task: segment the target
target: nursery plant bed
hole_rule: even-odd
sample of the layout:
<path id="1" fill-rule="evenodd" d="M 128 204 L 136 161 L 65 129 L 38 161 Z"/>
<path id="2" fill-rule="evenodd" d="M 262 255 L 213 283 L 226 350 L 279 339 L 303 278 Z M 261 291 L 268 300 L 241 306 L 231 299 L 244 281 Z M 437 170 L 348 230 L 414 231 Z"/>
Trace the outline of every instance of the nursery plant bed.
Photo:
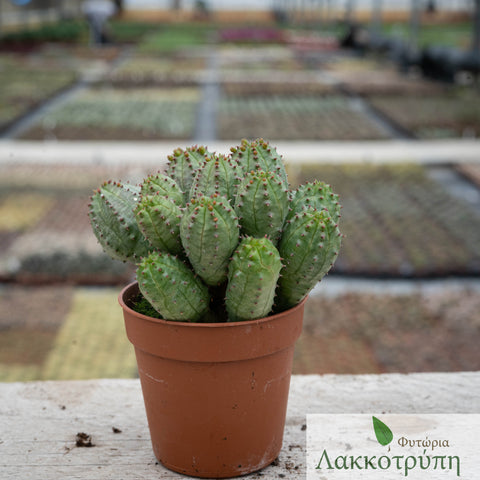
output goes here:
<path id="1" fill-rule="evenodd" d="M 419 288 L 415 294 L 361 293 L 343 293 L 335 297 L 312 296 L 306 306 L 303 333 L 297 345 L 294 370 L 298 374 L 323 373 L 354 374 L 396 372 L 403 373 L 437 371 L 477 371 L 480 367 L 480 359 L 476 352 L 476 325 L 480 318 L 480 300 L 477 292 L 466 288 L 462 290 L 445 288 L 429 291 Z M 417 352 L 413 357 L 411 351 Z"/>
<path id="2" fill-rule="evenodd" d="M 455 169 L 466 178 L 473 183 L 480 189 L 480 165 L 476 164 L 461 163 L 455 165 Z"/>
<path id="3" fill-rule="evenodd" d="M 222 48 L 219 53 L 219 62 L 221 71 L 246 71 L 252 73 L 257 72 L 280 71 L 293 73 L 304 70 L 304 65 L 288 50 L 281 49 L 275 47 L 273 48 L 243 48 L 228 49 Z"/>
<path id="4" fill-rule="evenodd" d="M 86 91 L 61 107 L 45 116 L 40 123 L 21 136 L 25 139 L 42 139 L 95 140 L 106 139 L 110 140 L 175 139 L 190 139 L 193 134 L 200 93 L 195 89 L 151 89 L 141 90 L 99 89 Z"/>
<path id="5" fill-rule="evenodd" d="M 396 71 L 387 68 L 375 70 L 354 72 L 346 71 L 335 72 L 331 74 L 342 89 L 355 94 L 365 96 L 385 96 L 389 95 L 404 98 L 405 95 L 426 96 L 437 96 L 442 94 L 446 90 L 444 86 L 438 83 L 419 78 L 411 77 L 402 74 Z"/>
<path id="6" fill-rule="evenodd" d="M 288 170 L 292 182 L 304 182 L 320 176 L 333 185 L 342 200 L 342 223 L 346 237 L 343 243 L 341 255 L 335 265 L 334 272 L 341 274 L 383 277 L 435 277 L 453 275 L 480 275 L 480 257 L 478 249 L 480 242 L 480 218 L 467 203 L 453 197 L 439 184 L 428 178 L 424 169 L 418 165 L 407 164 L 376 166 L 368 165 L 326 165 L 295 167 Z"/>
<path id="7" fill-rule="evenodd" d="M 3 352 L 0 364 L 0 381 L 64 379 L 109 378 L 134 378 L 136 374 L 134 354 L 119 326 L 118 307 L 115 297 L 116 290 L 112 288 L 75 287 L 64 285 L 25 286 L 16 284 L 6 284 L 0 291 L 0 297 L 5 309 L 0 319 L 2 325 L 17 339 L 18 343 L 10 346 L 7 359 L 7 351 Z M 39 331 L 42 336 L 42 346 L 35 351 L 36 338 L 34 333 Z M 24 359 L 21 363 L 15 360 L 22 356 L 22 350 L 32 349 L 32 356 L 23 355 Z M 110 352 L 107 356 L 97 353 L 107 345 Z"/>
<path id="8" fill-rule="evenodd" d="M 84 285 L 119 285 L 129 280 L 133 274 L 133 269 L 125 264 L 113 261 L 99 249 L 95 242 L 88 234 L 88 218 L 84 195 L 67 195 L 65 190 L 59 190 L 54 196 L 45 191 L 37 196 L 37 203 L 42 197 L 47 199 L 47 206 L 17 238 L 15 243 L 0 256 L 3 261 L 6 257 L 10 260 L 15 259 L 18 263 L 18 267 L 10 273 L 9 280 L 28 285 L 57 284 Z"/>
<path id="9" fill-rule="evenodd" d="M 36 26 L 27 26 L 22 29 L 15 30 L 8 32 L 2 32 L 0 39 L 0 51 L 24 53 L 33 51 L 39 48 L 46 43 L 53 42 L 72 44 L 79 41 L 86 36 L 87 30 L 84 23 L 80 21 L 63 19 L 62 21 Z"/>
<path id="10" fill-rule="evenodd" d="M 107 45 L 100 48 L 96 48 L 84 45 L 46 44 L 37 52 L 29 57 L 29 63 L 40 65 L 42 69 L 61 69 L 74 70 L 79 77 L 88 81 L 93 81 L 107 74 L 115 64 L 117 60 L 121 61 L 122 53 L 128 51 L 122 47 L 114 45 Z"/>
<path id="11" fill-rule="evenodd" d="M 120 262 L 115 262 L 102 252 L 88 234 L 84 221 L 86 214 L 80 205 L 84 197 L 77 198 L 75 202 L 59 197 L 44 215 L 26 231 L 17 231 L 15 240 L 0 255 L 0 280 L 27 285 L 67 284 L 72 285 L 120 285 L 129 281 L 134 273 L 134 269 Z"/>
<path id="12" fill-rule="evenodd" d="M 337 96 L 298 95 L 292 96 L 272 95 L 250 96 L 226 96 L 220 100 L 218 115 L 218 135 L 220 139 L 231 139 L 239 136 L 247 138 L 251 138 L 258 134 L 271 139 L 294 140 L 353 140 L 382 139 L 387 137 L 386 133 L 382 131 L 367 117 L 361 112 L 353 109 L 345 97 Z"/>
<path id="13" fill-rule="evenodd" d="M 443 275 L 479 275 L 478 245 L 480 241 L 480 227 L 478 217 L 465 202 L 454 198 L 441 186 L 429 178 L 422 167 L 410 164 L 386 166 L 362 165 L 330 165 L 326 164 L 304 165 L 298 163 L 287 166 L 290 181 L 293 185 L 317 178 L 325 178 L 341 194 L 342 222 L 346 234 L 341 255 L 333 271 L 340 275 L 365 275 L 369 277 L 439 277 Z M 39 244 L 53 242 L 63 253 L 58 257 L 50 257 L 56 249 L 42 255 L 42 259 L 36 258 L 36 265 L 48 265 L 48 258 L 61 260 L 66 251 L 73 255 L 70 266 L 79 265 L 77 253 L 81 243 L 96 243 L 88 229 L 85 206 L 80 204 L 107 174 L 140 182 L 151 168 L 140 165 L 135 173 L 127 166 L 108 167 L 104 165 L 84 167 L 71 165 L 13 165 L 1 169 L 0 233 L 2 265 L 21 247 L 23 254 L 14 258 L 27 258 L 30 254 L 39 252 Z M 13 281 L 14 276 L 3 268 L 2 277 Z M 71 201 L 65 200 L 67 194 L 71 195 L 72 189 L 77 192 Z M 80 273 L 71 269 L 69 274 L 74 277 Z M 117 270 L 118 279 L 125 277 Z M 82 240 L 72 244 L 74 238 Z"/>
<path id="14" fill-rule="evenodd" d="M 76 44 L 72 45 L 64 44 L 45 44 L 38 55 L 53 59 L 57 58 L 59 62 L 67 59 L 75 61 L 80 61 L 84 60 L 93 61 L 100 61 L 111 62 L 118 58 L 119 55 L 122 51 L 122 47 L 115 45 L 105 45 L 100 48 L 95 48 L 86 44 L 82 45 Z"/>
<path id="15" fill-rule="evenodd" d="M 286 43 L 288 38 L 287 34 L 284 30 L 271 27 L 262 27 L 249 26 L 245 27 L 236 27 L 224 28 L 218 32 L 218 41 L 222 44 L 255 45 L 266 45 L 271 44 L 276 45 Z"/>
<path id="16" fill-rule="evenodd" d="M 347 282 L 339 296 L 310 296 L 305 308 L 304 328 L 296 347 L 293 368 L 294 374 L 359 374 L 393 372 L 478 370 L 478 360 L 475 329 L 479 321 L 480 298 L 476 290 L 465 289 L 421 290 L 414 294 L 357 293 L 348 291 Z M 4 309 L 0 319 L 5 337 L 4 344 L 15 337 L 18 343 L 10 344 L 9 349 L 0 349 L 0 381 L 12 381 L 103 378 L 111 377 L 132 378 L 136 376 L 134 353 L 125 336 L 118 313 L 116 297 L 121 288 L 91 288 L 57 285 L 33 287 L 7 283 L 0 290 L 0 300 Z M 112 346 L 111 355 L 103 361 L 97 361 L 92 349 L 107 342 Z M 43 332 L 42 346 L 35 350 L 36 338 L 33 332 Z M 32 350 L 32 355 L 24 356 L 26 350 Z M 413 348 L 418 353 L 414 356 L 410 355 Z M 23 362 L 16 361 L 23 356 Z"/>
<path id="17" fill-rule="evenodd" d="M 177 139 L 178 140 L 191 139 L 194 133 L 173 135 L 152 129 L 145 130 L 126 128 L 112 128 L 89 126 L 66 126 L 62 125 L 52 129 L 39 126 L 33 127 L 19 137 L 22 139 L 29 140 L 47 141 L 58 140 L 91 141 L 147 141 Z"/>
<path id="18" fill-rule="evenodd" d="M 134 45 L 138 43 L 148 34 L 158 30 L 158 26 L 155 22 L 138 20 L 133 19 L 131 20 L 123 18 L 114 18 L 109 21 L 109 33 L 115 44 L 127 45 L 132 44 Z"/>
<path id="19" fill-rule="evenodd" d="M 21 365 L 25 367 L 29 365 L 42 364 L 54 346 L 54 341 L 63 322 L 71 307 L 73 292 L 72 287 L 59 286 L 52 288 L 41 288 L 23 287 L 18 286 L 3 286 L 0 292 L 0 296 L 2 304 L 2 314 L 0 318 L 0 326 L 2 330 L 0 337 L 0 370 L 4 370 L 7 365 Z"/>
<path id="20" fill-rule="evenodd" d="M 203 78 L 206 65 L 204 58 L 190 58 L 142 56 L 136 55 L 116 68 L 105 78 L 104 82 L 116 86 L 123 87 L 132 86 L 130 87 L 163 85 L 184 86 L 197 85 Z"/>
<path id="21" fill-rule="evenodd" d="M 34 68 L 26 66 L 19 66 L 17 62 L 11 62 L 8 59 L 0 62 L 0 103 L 3 107 L 0 111 L 0 132 L 8 128 L 11 124 L 54 95 L 59 93 L 73 84 L 76 80 L 76 75 L 73 71 L 53 69 L 54 70 L 45 70 L 39 67 Z"/>
<path id="22" fill-rule="evenodd" d="M 270 67 L 274 65 L 279 66 L 284 66 L 290 68 L 293 66 L 297 69 L 302 65 L 295 59 L 295 55 L 288 46 L 280 45 L 257 46 L 219 45 L 216 49 L 219 59 L 220 66 L 228 68 L 238 68 L 243 66 L 247 68 L 259 68 Z"/>
<path id="23" fill-rule="evenodd" d="M 290 47 L 298 54 L 303 54 L 311 52 L 336 52 L 340 47 L 338 40 L 333 34 L 301 31 L 290 31 L 288 34 L 287 41 Z"/>
<path id="24" fill-rule="evenodd" d="M 254 80 L 248 81 L 225 81 L 221 83 L 221 89 L 223 94 L 228 97 L 257 96 L 264 97 L 269 95 L 290 96 L 296 96 L 300 90 L 304 95 L 324 95 L 334 93 L 335 87 L 330 84 L 319 82 L 291 82 L 287 83 L 283 82 L 275 82 L 268 79 L 262 81 Z"/>
<path id="25" fill-rule="evenodd" d="M 11 193 L 17 196 L 26 192 L 33 193 L 63 194 L 67 191 L 71 194 L 75 192 L 80 196 L 89 194 L 96 184 L 104 178 L 107 173 L 111 173 L 113 169 L 122 179 L 131 174 L 129 166 L 120 164 L 116 165 L 98 165 L 87 167 L 81 164 L 70 163 L 60 163 L 51 161 L 39 162 L 34 160 L 33 162 L 6 162 L 0 166 L 0 188 L 4 195 Z"/>
<path id="26" fill-rule="evenodd" d="M 474 92 L 462 94 L 453 93 L 441 96 L 423 96 L 412 95 L 399 98 L 388 96 L 370 96 L 369 100 L 375 108 L 404 128 L 413 132 L 417 137 L 425 139 L 436 138 L 469 137 L 475 137 L 480 135 L 480 96 Z"/>
<path id="27" fill-rule="evenodd" d="M 57 165 L 21 165 L 14 164 L 1 167 L 0 224 L 0 280 L 8 282 L 18 282 L 26 284 L 57 283 L 82 284 L 123 284 L 131 278 L 132 270 L 121 263 L 113 262 L 100 250 L 95 241 L 88 232 L 87 210 L 85 200 L 104 172 L 103 167 L 92 169 L 77 166 Z M 120 167 L 114 167 L 120 173 L 126 171 Z"/>
<path id="28" fill-rule="evenodd" d="M 137 52 L 144 54 L 158 54 L 167 55 L 193 49 L 207 45 L 210 40 L 210 35 L 212 31 L 211 25 L 196 23 L 184 23 L 176 24 L 165 25 L 157 30 L 149 33 L 143 37 L 137 46 Z"/>

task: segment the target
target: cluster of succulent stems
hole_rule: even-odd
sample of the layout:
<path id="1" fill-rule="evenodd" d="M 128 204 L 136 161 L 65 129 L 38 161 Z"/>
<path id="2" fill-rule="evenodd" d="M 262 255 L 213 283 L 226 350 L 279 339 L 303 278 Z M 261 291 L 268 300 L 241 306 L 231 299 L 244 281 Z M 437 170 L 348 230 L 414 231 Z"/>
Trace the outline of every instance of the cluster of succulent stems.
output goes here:
<path id="1" fill-rule="evenodd" d="M 341 207 L 337 196 L 328 184 L 317 180 L 294 188 L 290 187 L 282 158 L 274 147 L 261 138 L 251 141 L 244 140 L 227 155 L 210 152 L 203 146 L 193 146 L 186 149 L 176 149 L 170 157 L 166 171 L 150 175 L 139 185 L 110 181 L 104 183 L 91 197 L 89 216 L 94 233 L 106 253 L 115 259 L 135 263 L 140 292 L 162 319 L 174 321 L 213 322 L 254 320 L 288 309 L 298 304 L 329 271 L 338 255 L 342 237 L 338 227 Z"/>

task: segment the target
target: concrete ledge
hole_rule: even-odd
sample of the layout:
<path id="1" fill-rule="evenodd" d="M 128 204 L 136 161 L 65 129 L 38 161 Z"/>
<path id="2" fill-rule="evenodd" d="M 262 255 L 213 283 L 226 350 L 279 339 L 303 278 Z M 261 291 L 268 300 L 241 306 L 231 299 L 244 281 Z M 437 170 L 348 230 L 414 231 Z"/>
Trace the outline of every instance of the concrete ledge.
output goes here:
<path id="1" fill-rule="evenodd" d="M 88 381 L 44 382 L 0 384 L 0 478 L 34 478 L 49 480 L 83 478 L 136 480 L 144 478 L 179 479 L 186 477 L 172 473 L 157 463 L 152 453 L 139 380 L 92 380 Z M 249 478 L 275 479 L 284 477 L 290 479 L 305 479 L 305 414 L 313 413 L 480 413 L 480 372 L 461 373 L 422 373 L 405 375 L 397 374 L 350 376 L 324 375 L 293 376 L 283 447 L 278 462 L 262 471 L 262 476 L 253 473 Z M 90 435 L 95 446 L 91 448 L 76 447 L 76 436 L 80 431 Z"/>
<path id="2" fill-rule="evenodd" d="M 434 141 L 406 140 L 367 141 L 351 142 L 307 141 L 290 142 L 284 141 L 272 142 L 288 163 L 300 162 L 305 163 L 332 162 L 337 163 L 366 162 L 378 163 L 395 162 L 415 162 L 429 164 L 456 163 L 480 163 L 480 140 L 461 140 L 438 140 Z M 43 142 L 3 140 L 0 143 L 0 164 L 25 163 L 50 163 L 97 165 L 120 164 L 140 164 L 160 166 L 166 162 L 166 157 L 177 147 L 188 147 L 196 141 L 127 142 L 81 142 L 73 141 Z M 198 142 L 208 145 L 212 151 L 227 152 L 231 146 L 239 144 L 240 138 L 229 141 Z"/>

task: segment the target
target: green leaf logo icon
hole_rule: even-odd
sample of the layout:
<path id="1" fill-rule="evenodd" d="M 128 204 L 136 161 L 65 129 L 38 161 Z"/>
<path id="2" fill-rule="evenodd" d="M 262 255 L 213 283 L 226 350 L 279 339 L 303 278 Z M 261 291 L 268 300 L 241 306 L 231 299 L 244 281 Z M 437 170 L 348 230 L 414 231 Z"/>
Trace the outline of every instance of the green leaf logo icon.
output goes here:
<path id="1" fill-rule="evenodd" d="M 373 424 L 376 437 L 378 442 L 383 446 L 388 445 L 393 439 L 393 434 L 387 425 L 374 416 L 372 416 Z"/>

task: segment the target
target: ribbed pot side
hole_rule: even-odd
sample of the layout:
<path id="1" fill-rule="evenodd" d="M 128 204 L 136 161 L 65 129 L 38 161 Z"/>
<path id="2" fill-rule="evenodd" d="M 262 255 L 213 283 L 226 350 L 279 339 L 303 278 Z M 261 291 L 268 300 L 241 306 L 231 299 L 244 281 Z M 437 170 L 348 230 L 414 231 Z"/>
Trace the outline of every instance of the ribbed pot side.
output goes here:
<path id="1" fill-rule="evenodd" d="M 153 448 L 156 458 L 166 467 L 177 472 L 198 477 L 221 478 L 237 476 L 260 470 L 275 460 L 281 450 L 295 343 L 301 333 L 305 301 L 285 312 L 259 320 L 233 323 L 201 324 L 157 320 L 134 312 L 129 306 L 138 293 L 137 282 L 126 287 L 118 298 L 123 309 L 127 335 L 135 350 Z"/>

